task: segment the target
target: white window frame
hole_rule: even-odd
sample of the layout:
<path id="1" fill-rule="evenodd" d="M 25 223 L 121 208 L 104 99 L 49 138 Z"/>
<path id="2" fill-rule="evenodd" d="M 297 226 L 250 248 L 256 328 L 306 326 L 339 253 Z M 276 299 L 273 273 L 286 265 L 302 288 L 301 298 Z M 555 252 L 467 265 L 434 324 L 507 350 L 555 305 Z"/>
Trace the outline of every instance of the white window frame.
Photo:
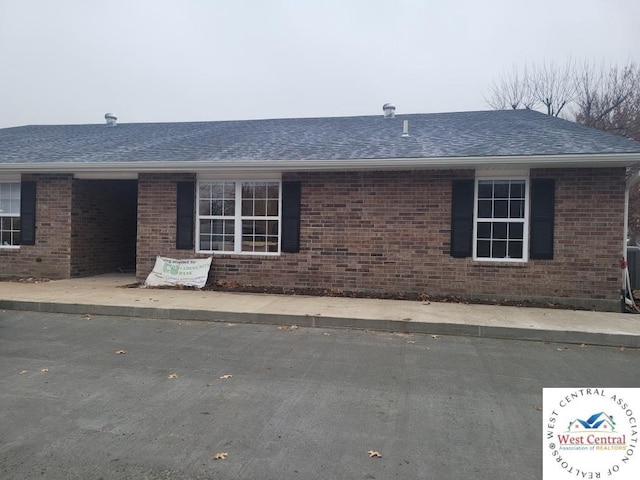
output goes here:
<path id="1" fill-rule="evenodd" d="M 18 199 L 18 209 L 17 213 L 5 212 L 0 211 L 0 219 L 8 217 L 12 218 L 16 218 L 20 219 L 20 215 L 21 189 L 21 184 L 19 179 L 16 180 L 12 179 L 6 179 L 2 178 L 0 181 L 0 189 L 6 188 L 10 185 L 17 185 L 18 191 L 19 192 Z M 20 249 L 20 236 L 18 243 L 10 245 L 5 245 L 2 241 L 0 236 L 0 249 Z M 17 235 L 21 234 L 22 227 L 21 225 Z M 1 223 L 0 228 L 1 230 Z"/>
<path id="2" fill-rule="evenodd" d="M 277 256 L 281 254 L 282 223 L 282 183 L 281 176 L 266 175 L 258 177 L 241 175 L 232 176 L 226 175 L 211 177 L 203 177 L 198 179 L 196 189 L 196 252 L 215 255 L 272 256 Z M 242 183 L 259 183 L 261 182 L 278 183 L 278 211 L 277 216 L 242 216 Z M 224 183 L 222 182 L 235 183 L 235 211 L 233 216 L 213 216 L 201 215 L 200 210 L 200 188 L 201 184 L 213 183 Z M 273 252 L 266 252 L 242 251 L 242 245 L 243 238 L 242 229 L 242 224 L 243 220 L 274 220 L 278 221 L 277 251 Z M 202 219 L 222 219 L 225 218 L 234 221 L 234 246 L 233 250 L 205 250 L 200 248 L 200 224 Z"/>
<path id="3" fill-rule="evenodd" d="M 476 175 L 474 193 L 473 226 L 473 232 L 472 257 L 474 261 L 483 262 L 498 262 L 521 263 L 528 262 L 529 258 L 529 237 L 530 181 L 529 174 L 497 175 L 492 175 L 489 173 L 484 175 Z M 478 218 L 478 203 L 479 185 L 481 181 L 506 181 L 504 180 L 517 181 L 525 181 L 525 187 L 524 217 L 522 219 L 514 218 Z M 478 240 L 477 235 L 478 223 L 481 222 L 523 222 L 523 254 L 522 258 L 510 258 L 478 257 L 477 252 L 477 244 Z"/>

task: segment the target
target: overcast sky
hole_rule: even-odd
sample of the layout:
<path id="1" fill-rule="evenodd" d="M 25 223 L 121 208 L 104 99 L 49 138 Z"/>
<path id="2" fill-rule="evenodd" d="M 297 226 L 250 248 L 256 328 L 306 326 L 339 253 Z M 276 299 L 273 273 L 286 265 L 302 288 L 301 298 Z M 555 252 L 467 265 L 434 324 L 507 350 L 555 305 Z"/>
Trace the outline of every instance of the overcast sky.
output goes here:
<path id="1" fill-rule="evenodd" d="M 102 123 L 106 112 L 115 112 L 121 123 L 364 115 L 381 115 L 384 102 L 395 103 L 398 114 L 489 109 L 484 98 L 493 79 L 516 65 L 587 58 L 622 65 L 630 61 L 640 62 L 640 0 L 176 0 L 0 0 L 0 127 L 39 124 Z"/>

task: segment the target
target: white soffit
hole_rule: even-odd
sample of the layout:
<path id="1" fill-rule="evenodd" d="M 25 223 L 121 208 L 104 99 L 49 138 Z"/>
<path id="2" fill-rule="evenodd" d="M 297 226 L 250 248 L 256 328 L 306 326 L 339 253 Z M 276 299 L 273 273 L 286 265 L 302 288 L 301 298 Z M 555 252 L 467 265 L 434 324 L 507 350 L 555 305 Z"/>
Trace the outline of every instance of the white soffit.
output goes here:
<path id="1" fill-rule="evenodd" d="M 119 172 L 115 171 L 105 172 L 100 172 L 82 171 L 73 174 L 74 178 L 79 179 L 88 179 L 111 180 L 137 180 L 138 176 L 137 172 Z"/>
<path id="2" fill-rule="evenodd" d="M 207 171 L 198 173 L 198 180 L 204 181 L 211 180 L 255 180 L 256 178 L 260 178 L 260 180 L 269 180 L 280 181 L 282 176 L 280 172 L 259 170 L 247 171 L 240 171 L 229 169 L 222 171 Z"/>
<path id="3" fill-rule="evenodd" d="M 21 178 L 20 174 L 4 174 L 0 173 L 0 182 L 20 182 Z"/>

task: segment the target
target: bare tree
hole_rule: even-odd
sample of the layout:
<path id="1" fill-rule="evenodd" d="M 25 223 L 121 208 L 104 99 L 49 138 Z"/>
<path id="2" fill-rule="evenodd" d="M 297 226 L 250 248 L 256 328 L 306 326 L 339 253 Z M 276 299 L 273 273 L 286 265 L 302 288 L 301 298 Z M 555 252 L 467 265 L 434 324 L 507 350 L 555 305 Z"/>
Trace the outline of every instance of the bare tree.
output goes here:
<path id="1" fill-rule="evenodd" d="M 510 72 L 503 73 L 490 87 L 487 103 L 494 109 L 540 109 L 549 115 L 570 117 L 576 122 L 621 135 L 640 140 L 640 67 L 632 61 L 623 67 L 599 65 L 592 61 L 587 61 L 577 64 L 568 59 L 562 67 L 552 62 L 544 62 L 540 65 L 533 64 L 520 70 L 517 66 L 513 66 Z"/>
<path id="2" fill-rule="evenodd" d="M 493 108 L 497 110 L 526 108 L 531 110 L 535 105 L 535 97 L 533 93 L 532 82 L 526 66 L 526 64 L 522 74 L 519 73 L 518 67 L 514 65 L 510 73 L 503 73 L 499 79 L 493 82 L 490 88 L 489 95 L 486 99 L 487 103 Z"/>
<path id="3" fill-rule="evenodd" d="M 487 102 L 493 109 L 517 109 L 521 108 L 534 109 L 540 107 L 549 115 L 558 116 L 562 113 L 564 108 L 572 101 L 575 91 L 575 83 L 573 79 L 573 63 L 569 60 L 565 66 L 561 68 L 557 66 L 552 62 L 544 62 L 540 67 L 533 64 L 529 67 L 525 65 L 521 73 L 518 67 L 513 66 L 511 72 L 503 73 L 501 77 L 491 85 Z"/>
<path id="4" fill-rule="evenodd" d="M 637 86 L 634 93 L 628 99 L 624 104 L 614 111 L 612 118 L 614 127 L 613 132 L 635 140 L 640 142 L 640 67 L 637 70 Z"/>
<path id="5" fill-rule="evenodd" d="M 565 107 L 573 101 L 575 94 L 576 88 L 573 76 L 574 69 L 570 58 L 564 67 L 557 67 L 554 62 L 543 62 L 541 66 L 537 67 L 533 66 L 532 83 L 533 93 L 537 101 L 544 106 L 548 115 L 559 117 Z"/>
<path id="6" fill-rule="evenodd" d="M 580 123 L 613 133 L 633 138 L 640 139 L 638 135 L 638 118 L 640 107 L 640 68 L 634 63 L 630 63 L 621 68 L 614 66 L 607 69 L 603 66 L 597 67 L 592 63 L 585 62 L 576 70 L 575 79 L 576 84 L 575 113 L 575 120 Z"/>

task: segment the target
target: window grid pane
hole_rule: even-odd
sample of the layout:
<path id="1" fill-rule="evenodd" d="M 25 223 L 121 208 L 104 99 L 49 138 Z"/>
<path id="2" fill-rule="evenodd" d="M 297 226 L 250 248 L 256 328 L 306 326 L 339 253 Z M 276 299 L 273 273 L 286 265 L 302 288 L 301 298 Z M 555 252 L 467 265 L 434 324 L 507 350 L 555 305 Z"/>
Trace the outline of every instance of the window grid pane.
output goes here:
<path id="1" fill-rule="evenodd" d="M 243 220 L 242 224 L 243 228 L 242 245 L 242 251 L 255 252 L 277 252 L 278 238 L 278 221 L 247 220 Z"/>
<path id="2" fill-rule="evenodd" d="M 0 216 L 19 216 L 20 212 L 20 183 L 0 183 Z"/>
<path id="3" fill-rule="evenodd" d="M 476 257 L 480 258 L 503 259 L 524 259 L 524 235 L 526 180 L 479 180 L 477 191 L 476 250 Z"/>
<path id="4" fill-rule="evenodd" d="M 522 258 L 523 248 L 523 231 L 524 233 L 523 223 L 517 222 L 503 222 L 496 221 L 492 222 L 478 222 L 477 227 L 477 256 L 484 258 Z"/>
<path id="5" fill-rule="evenodd" d="M 279 182 L 243 182 L 241 190 L 242 200 L 242 233 L 241 252 L 250 252 L 277 253 L 279 242 L 279 220 L 278 216 L 279 206 Z"/>
<path id="6" fill-rule="evenodd" d="M 198 189 L 199 221 L 199 251 L 233 251 L 235 239 L 234 226 L 235 204 L 235 182 L 201 182 Z"/>
<path id="7" fill-rule="evenodd" d="M 0 217 L 0 246 L 18 246 L 20 243 L 20 217 Z"/>
<path id="8" fill-rule="evenodd" d="M 233 251 L 235 238 L 234 231 L 234 220 L 200 219 L 200 249 L 207 251 Z"/>
<path id="9" fill-rule="evenodd" d="M 502 180 L 498 181 L 488 180 L 482 180 L 478 182 L 478 197 L 477 204 L 478 218 L 488 219 L 503 218 L 513 219 L 518 218 L 524 219 L 525 191 L 525 180 Z"/>
<path id="10" fill-rule="evenodd" d="M 235 182 L 217 182 L 213 183 L 201 183 L 199 187 L 199 212 L 201 216 L 233 216 L 235 213 Z"/>
<path id="11" fill-rule="evenodd" d="M 199 246 L 201 251 L 219 251 L 241 253 L 278 253 L 279 249 L 280 181 L 263 181 L 259 182 L 201 182 L 198 189 L 199 221 Z"/>
<path id="12" fill-rule="evenodd" d="M 0 247 L 14 247 L 20 245 L 20 183 L 17 182 L 7 183 L 0 183 Z"/>

